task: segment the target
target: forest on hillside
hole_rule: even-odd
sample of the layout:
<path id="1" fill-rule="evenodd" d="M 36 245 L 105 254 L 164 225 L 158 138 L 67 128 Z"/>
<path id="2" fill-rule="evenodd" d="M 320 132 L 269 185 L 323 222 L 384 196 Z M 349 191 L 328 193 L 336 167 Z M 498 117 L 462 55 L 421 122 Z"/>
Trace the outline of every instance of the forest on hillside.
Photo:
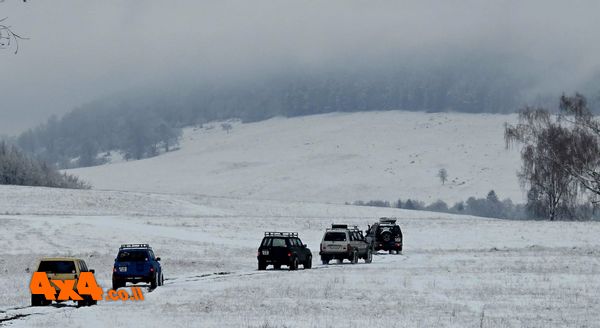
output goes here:
<path id="1" fill-rule="evenodd" d="M 192 78 L 170 86 L 160 85 L 130 90 L 83 105 L 60 118 L 53 116 L 46 122 L 19 135 L 13 141 L 27 153 L 63 168 L 90 166 L 101 164 L 104 158 L 98 155 L 118 150 L 127 159 L 140 159 L 171 150 L 181 135 L 181 128 L 217 120 L 238 119 L 246 122 L 263 120 L 276 116 L 288 117 L 333 112 L 404 110 L 433 112 L 448 111 L 472 113 L 513 113 L 525 104 L 555 106 L 557 94 L 534 93 L 541 81 L 510 58 L 489 56 L 457 56 L 455 60 L 446 60 L 425 65 L 421 62 L 403 62 L 392 65 L 378 64 L 368 68 L 338 66 L 334 68 L 261 75 L 236 79 L 207 81 L 204 77 Z M 588 87 L 589 106 L 594 110 L 600 102 L 600 88 Z M 600 86 L 600 78 L 596 77 L 588 86 Z"/>

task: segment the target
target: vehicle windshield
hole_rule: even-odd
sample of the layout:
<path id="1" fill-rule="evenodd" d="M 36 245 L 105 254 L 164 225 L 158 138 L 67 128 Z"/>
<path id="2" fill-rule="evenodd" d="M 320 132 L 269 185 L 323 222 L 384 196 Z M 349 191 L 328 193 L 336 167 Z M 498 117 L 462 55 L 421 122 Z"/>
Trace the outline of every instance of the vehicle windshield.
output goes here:
<path id="1" fill-rule="evenodd" d="M 74 261 L 42 261 L 38 269 L 38 272 L 59 273 L 76 273 L 76 269 Z"/>
<path id="2" fill-rule="evenodd" d="M 328 232 L 325 234 L 324 241 L 346 241 L 346 233 L 344 232 Z"/>
<path id="3" fill-rule="evenodd" d="M 148 252 L 144 250 L 124 250 L 119 252 L 118 256 L 118 260 L 121 261 L 146 261 L 149 259 Z"/>

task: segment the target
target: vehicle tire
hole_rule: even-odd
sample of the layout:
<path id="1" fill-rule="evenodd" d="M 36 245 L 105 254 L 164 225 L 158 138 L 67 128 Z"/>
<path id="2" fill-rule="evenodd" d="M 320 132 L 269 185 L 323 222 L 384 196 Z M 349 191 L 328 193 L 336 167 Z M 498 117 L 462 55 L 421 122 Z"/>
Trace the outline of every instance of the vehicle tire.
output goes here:
<path id="1" fill-rule="evenodd" d="M 265 264 L 267 263 L 261 262 L 259 260 L 258 265 L 258 270 L 266 270 L 267 265 Z"/>
<path id="2" fill-rule="evenodd" d="M 112 289 L 115 290 L 116 290 L 122 287 L 125 287 L 125 283 L 118 281 L 113 279 L 112 282 Z"/>
<path id="3" fill-rule="evenodd" d="M 37 306 L 44 306 L 44 300 L 42 295 L 32 294 L 31 297 L 31 305 L 32 307 Z"/>
<path id="4" fill-rule="evenodd" d="M 289 266 L 289 270 L 291 271 L 296 270 L 298 269 L 299 263 L 297 257 L 294 257 L 292 260 L 292 261 Z"/>
<path id="5" fill-rule="evenodd" d="M 328 258 L 322 257 L 321 258 L 322 264 L 324 265 L 328 265 L 330 260 Z"/>
<path id="6" fill-rule="evenodd" d="M 371 263 L 372 261 L 372 250 L 368 249 L 370 250 L 367 250 L 367 254 L 365 258 L 365 263 Z"/>
<path id="7" fill-rule="evenodd" d="M 393 254 L 394 251 L 393 250 L 389 250 L 389 254 Z"/>
<path id="8" fill-rule="evenodd" d="M 160 277 L 158 283 L 159 286 L 163 286 L 164 284 L 164 277 L 161 271 Z"/>
<path id="9" fill-rule="evenodd" d="M 357 252 L 353 252 L 351 259 L 350 258 L 351 264 L 356 264 L 358 261 L 358 256 Z"/>
<path id="10" fill-rule="evenodd" d="M 280 270 L 281 268 L 281 264 L 274 264 L 273 266 L 275 270 Z"/>
<path id="11" fill-rule="evenodd" d="M 77 301 L 77 307 L 90 306 L 91 304 L 91 300 L 89 296 L 85 295 L 81 297 L 84 299 Z"/>
<path id="12" fill-rule="evenodd" d="M 312 256 L 310 256 L 306 259 L 308 260 L 303 264 L 304 269 L 311 269 L 312 267 Z"/>
<path id="13" fill-rule="evenodd" d="M 158 285 L 158 280 L 159 278 L 157 274 L 155 273 L 150 283 L 150 287 L 151 289 L 155 289 Z"/>
<path id="14" fill-rule="evenodd" d="M 383 242 L 388 243 L 392 240 L 392 236 L 391 232 L 387 231 L 385 231 L 381 233 L 380 237 Z"/>

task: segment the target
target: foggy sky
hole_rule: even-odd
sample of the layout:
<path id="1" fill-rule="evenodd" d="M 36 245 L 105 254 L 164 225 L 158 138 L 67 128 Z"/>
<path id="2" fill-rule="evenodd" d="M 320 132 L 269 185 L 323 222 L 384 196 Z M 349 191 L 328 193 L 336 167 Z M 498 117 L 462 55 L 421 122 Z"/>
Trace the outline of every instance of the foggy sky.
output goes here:
<path id="1" fill-rule="evenodd" d="M 88 0 L 30 0 L 26 3 L 16 0 L 0 1 L 0 18 L 8 17 L 7 23 L 18 33 L 31 39 L 21 41 L 19 53 L 15 55 L 9 50 L 0 50 L 1 93 L 0 114 L 0 134 L 15 134 L 44 121 L 52 114 L 60 115 L 80 105 L 114 93 L 145 85 L 174 84 L 182 80 L 250 79 L 270 73 L 331 66 L 364 67 L 412 53 L 423 53 L 425 66 L 429 55 L 437 59 L 457 50 L 505 53 L 538 63 L 545 82 L 538 88 L 558 92 L 571 89 L 599 68 L 600 41 L 600 2 L 592 1 L 266 1 Z"/>

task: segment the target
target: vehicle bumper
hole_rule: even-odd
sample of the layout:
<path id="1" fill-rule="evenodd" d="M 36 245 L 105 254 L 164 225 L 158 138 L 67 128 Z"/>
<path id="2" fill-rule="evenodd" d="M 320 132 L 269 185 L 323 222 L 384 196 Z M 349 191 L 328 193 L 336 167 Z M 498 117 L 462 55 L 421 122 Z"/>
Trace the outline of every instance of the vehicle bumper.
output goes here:
<path id="1" fill-rule="evenodd" d="M 374 248 L 376 251 L 381 250 L 389 251 L 390 250 L 401 250 L 402 248 L 402 242 L 391 242 L 389 243 L 376 243 L 374 244 Z"/>

